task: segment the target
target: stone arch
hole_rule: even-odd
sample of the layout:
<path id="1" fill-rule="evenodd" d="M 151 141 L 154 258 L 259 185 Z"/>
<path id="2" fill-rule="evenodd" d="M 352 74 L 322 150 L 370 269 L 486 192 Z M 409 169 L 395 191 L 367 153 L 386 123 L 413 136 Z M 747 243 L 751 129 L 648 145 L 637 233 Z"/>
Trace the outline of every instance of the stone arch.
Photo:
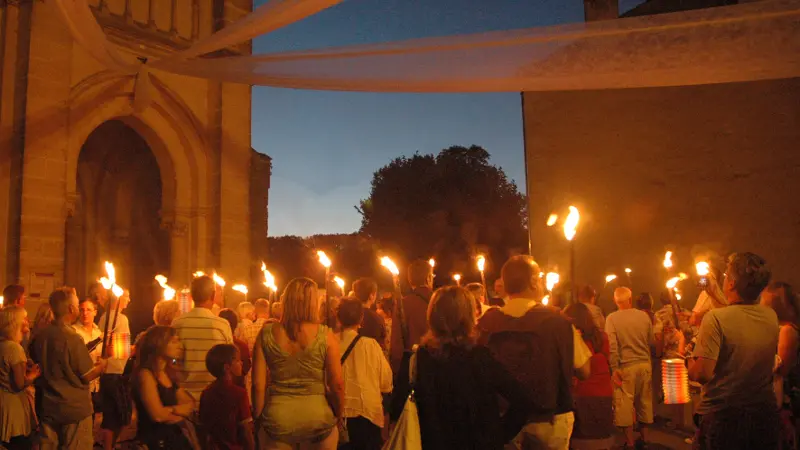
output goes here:
<path id="1" fill-rule="evenodd" d="M 72 88 L 69 105 L 70 115 L 70 131 L 67 149 L 67 197 L 74 198 L 76 193 L 78 160 L 82 146 L 91 133 L 108 120 L 119 120 L 137 132 L 145 141 L 157 159 L 163 185 L 162 226 L 172 232 L 172 258 L 170 277 L 186 283 L 192 268 L 207 266 L 208 244 L 208 205 L 212 204 L 207 190 L 202 188 L 207 179 L 209 146 L 203 135 L 199 121 L 179 96 L 154 77 L 153 97 L 148 107 L 138 112 L 132 106 L 133 77 L 100 73 L 86 78 Z"/>

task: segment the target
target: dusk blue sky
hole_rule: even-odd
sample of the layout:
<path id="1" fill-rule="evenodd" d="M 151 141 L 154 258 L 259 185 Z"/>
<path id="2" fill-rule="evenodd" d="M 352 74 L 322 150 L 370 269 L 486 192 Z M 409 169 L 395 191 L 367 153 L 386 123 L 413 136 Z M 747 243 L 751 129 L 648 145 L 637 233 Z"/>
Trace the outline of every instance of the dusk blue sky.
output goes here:
<path id="1" fill-rule="evenodd" d="M 481 145 L 491 153 L 492 163 L 503 168 L 524 192 L 523 144 L 519 93 L 495 94 L 393 94 L 308 91 L 253 87 L 252 144 L 255 149 L 272 157 L 273 171 L 269 203 L 269 232 L 270 236 L 351 233 L 360 229 L 360 217 L 354 207 L 362 199 L 368 197 L 373 172 L 397 157 L 404 155 L 436 153 L 452 145 Z M 295 24 L 254 40 L 254 53 L 382 42 L 430 36 L 443 36 L 583 21 L 583 2 L 579 0 L 346 0 L 340 4 Z M 620 10 L 630 9 L 643 0 L 620 0 Z M 258 6 L 266 0 L 256 0 Z"/>

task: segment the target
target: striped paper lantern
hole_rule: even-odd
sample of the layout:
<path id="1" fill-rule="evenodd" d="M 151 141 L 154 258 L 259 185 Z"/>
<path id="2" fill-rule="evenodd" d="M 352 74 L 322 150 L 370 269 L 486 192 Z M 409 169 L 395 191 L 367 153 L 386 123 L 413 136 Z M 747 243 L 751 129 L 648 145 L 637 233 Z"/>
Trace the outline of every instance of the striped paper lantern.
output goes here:
<path id="1" fill-rule="evenodd" d="M 182 289 L 178 294 L 179 310 L 181 314 L 187 313 L 191 310 L 193 306 L 191 297 L 189 289 Z"/>
<path id="2" fill-rule="evenodd" d="M 690 398 L 688 380 L 688 372 L 684 359 L 666 359 L 662 361 L 662 382 L 665 404 L 685 404 L 689 402 Z"/>
<path id="3" fill-rule="evenodd" d="M 111 338 L 112 348 L 112 357 L 115 359 L 126 359 L 126 360 L 130 357 L 131 349 L 130 333 L 113 333 Z"/>

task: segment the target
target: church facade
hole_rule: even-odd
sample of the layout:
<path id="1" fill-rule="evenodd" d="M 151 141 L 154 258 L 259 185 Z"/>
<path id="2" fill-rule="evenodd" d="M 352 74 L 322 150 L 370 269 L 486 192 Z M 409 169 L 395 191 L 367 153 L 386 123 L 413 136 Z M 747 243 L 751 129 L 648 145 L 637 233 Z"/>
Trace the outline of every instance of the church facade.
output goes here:
<path id="1" fill-rule="evenodd" d="M 266 243 L 270 158 L 251 149 L 251 87 L 151 71 L 147 103 L 138 105 L 133 93 L 137 75 L 124 75 L 108 70 L 86 53 L 72 38 L 54 3 L 34 0 L 0 0 L 0 247 L 0 270 L 6 282 L 25 284 L 33 307 L 59 285 L 68 284 L 84 293 L 88 283 L 102 275 L 102 261 L 114 261 L 120 284 L 131 289 L 133 300 L 144 310 L 152 307 L 160 292 L 152 279 L 156 273 L 166 274 L 175 288 L 187 285 L 194 270 L 216 270 L 232 283 L 257 281 L 258 268 Z M 92 10 L 109 39 L 131 63 L 181 50 L 252 11 L 252 0 L 161 0 L 157 1 L 89 0 Z M 250 53 L 250 44 L 224 50 L 233 54 Z"/>

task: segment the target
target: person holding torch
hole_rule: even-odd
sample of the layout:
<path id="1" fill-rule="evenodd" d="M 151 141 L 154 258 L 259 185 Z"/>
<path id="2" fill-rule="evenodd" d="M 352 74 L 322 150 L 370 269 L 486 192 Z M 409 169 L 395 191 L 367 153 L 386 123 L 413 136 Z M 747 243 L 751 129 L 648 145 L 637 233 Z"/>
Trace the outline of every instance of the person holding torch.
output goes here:
<path id="1" fill-rule="evenodd" d="M 428 261 L 419 260 L 411 263 L 408 267 L 408 281 L 411 287 L 411 292 L 396 303 L 392 322 L 390 352 L 390 364 L 395 375 L 394 388 L 390 408 L 390 416 L 393 422 L 399 418 L 410 391 L 408 366 L 412 352 L 413 347 L 419 344 L 421 339 L 428 331 L 427 314 L 428 304 L 432 295 L 433 277 L 432 268 Z"/>

